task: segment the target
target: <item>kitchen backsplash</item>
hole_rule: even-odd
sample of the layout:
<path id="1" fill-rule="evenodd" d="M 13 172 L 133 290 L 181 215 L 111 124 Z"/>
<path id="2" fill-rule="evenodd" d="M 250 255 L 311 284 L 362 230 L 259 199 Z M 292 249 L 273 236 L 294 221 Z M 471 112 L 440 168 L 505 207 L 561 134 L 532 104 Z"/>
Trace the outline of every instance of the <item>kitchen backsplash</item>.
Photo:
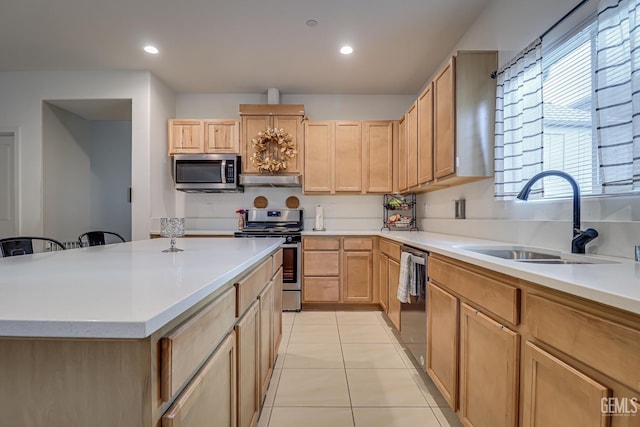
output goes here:
<path id="1" fill-rule="evenodd" d="M 304 223 L 305 230 L 311 230 L 314 225 L 315 207 L 321 205 L 324 211 L 324 224 L 326 230 L 373 230 L 381 228 L 383 215 L 382 206 L 383 195 L 324 195 L 312 196 L 302 194 L 302 189 L 296 188 L 245 188 L 245 193 L 224 193 L 208 194 L 204 193 L 192 194 L 180 193 L 179 199 L 183 199 L 184 210 L 177 215 L 186 217 L 186 229 L 191 230 L 233 230 L 237 228 L 237 217 L 236 210 L 253 208 L 254 199 L 259 196 L 265 197 L 268 201 L 267 209 L 277 209 L 286 208 L 286 199 L 291 196 L 297 197 L 300 203 L 299 207 L 304 210 Z"/>

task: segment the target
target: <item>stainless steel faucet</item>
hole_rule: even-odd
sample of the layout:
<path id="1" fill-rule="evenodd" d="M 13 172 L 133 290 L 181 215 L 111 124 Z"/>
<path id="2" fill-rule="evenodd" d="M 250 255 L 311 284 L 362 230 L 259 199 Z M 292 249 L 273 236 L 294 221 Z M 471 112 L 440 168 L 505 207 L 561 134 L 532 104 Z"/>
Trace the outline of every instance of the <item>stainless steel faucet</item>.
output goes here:
<path id="1" fill-rule="evenodd" d="M 533 184 L 540 179 L 549 176 L 557 176 L 565 179 L 571 184 L 573 191 L 573 235 L 571 245 L 571 253 L 584 254 L 586 244 L 597 237 L 598 233 L 595 229 L 589 228 L 583 231 L 580 228 L 580 193 L 578 184 L 572 176 L 562 171 L 548 170 L 539 173 L 532 177 L 525 185 L 517 196 L 518 199 L 527 200 Z"/>

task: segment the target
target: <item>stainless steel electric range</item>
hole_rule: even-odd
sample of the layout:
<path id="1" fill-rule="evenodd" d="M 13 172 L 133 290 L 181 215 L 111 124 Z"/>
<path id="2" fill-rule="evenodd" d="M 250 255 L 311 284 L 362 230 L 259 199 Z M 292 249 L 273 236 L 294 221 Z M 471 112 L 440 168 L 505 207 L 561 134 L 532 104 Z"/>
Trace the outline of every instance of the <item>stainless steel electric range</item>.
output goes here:
<path id="1" fill-rule="evenodd" d="M 301 265 L 301 233 L 303 229 L 303 209 L 248 209 L 244 215 L 244 229 L 234 233 L 234 237 L 243 238 L 254 238 L 279 237 L 287 240 L 282 244 L 283 254 L 283 311 L 301 311 L 301 288 L 302 284 Z"/>

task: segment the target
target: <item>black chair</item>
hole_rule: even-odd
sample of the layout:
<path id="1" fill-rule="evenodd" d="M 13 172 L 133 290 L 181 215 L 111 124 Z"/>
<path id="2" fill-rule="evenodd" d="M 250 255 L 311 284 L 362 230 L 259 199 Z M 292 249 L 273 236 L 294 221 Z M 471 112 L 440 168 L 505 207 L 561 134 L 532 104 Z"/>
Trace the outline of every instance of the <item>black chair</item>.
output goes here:
<path id="1" fill-rule="evenodd" d="M 19 237 L 4 238 L 0 240 L 0 254 L 3 257 L 7 257 L 51 251 L 65 250 L 65 246 L 60 242 L 52 238 L 19 236 Z"/>
<path id="2" fill-rule="evenodd" d="M 81 247 L 98 246 L 115 243 L 120 243 L 125 242 L 125 239 L 118 234 L 114 232 L 102 231 L 91 231 L 83 234 L 79 236 L 78 241 Z"/>

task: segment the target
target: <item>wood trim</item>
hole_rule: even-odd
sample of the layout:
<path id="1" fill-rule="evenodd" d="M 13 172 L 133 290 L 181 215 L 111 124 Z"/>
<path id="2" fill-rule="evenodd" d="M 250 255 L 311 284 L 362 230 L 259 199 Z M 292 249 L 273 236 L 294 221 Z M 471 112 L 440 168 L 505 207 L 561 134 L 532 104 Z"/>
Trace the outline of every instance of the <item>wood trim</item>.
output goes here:
<path id="1" fill-rule="evenodd" d="M 161 401 L 169 401 L 193 374 L 233 326 L 235 319 L 235 293 L 233 289 L 229 289 L 225 293 L 202 310 L 161 339 Z"/>

